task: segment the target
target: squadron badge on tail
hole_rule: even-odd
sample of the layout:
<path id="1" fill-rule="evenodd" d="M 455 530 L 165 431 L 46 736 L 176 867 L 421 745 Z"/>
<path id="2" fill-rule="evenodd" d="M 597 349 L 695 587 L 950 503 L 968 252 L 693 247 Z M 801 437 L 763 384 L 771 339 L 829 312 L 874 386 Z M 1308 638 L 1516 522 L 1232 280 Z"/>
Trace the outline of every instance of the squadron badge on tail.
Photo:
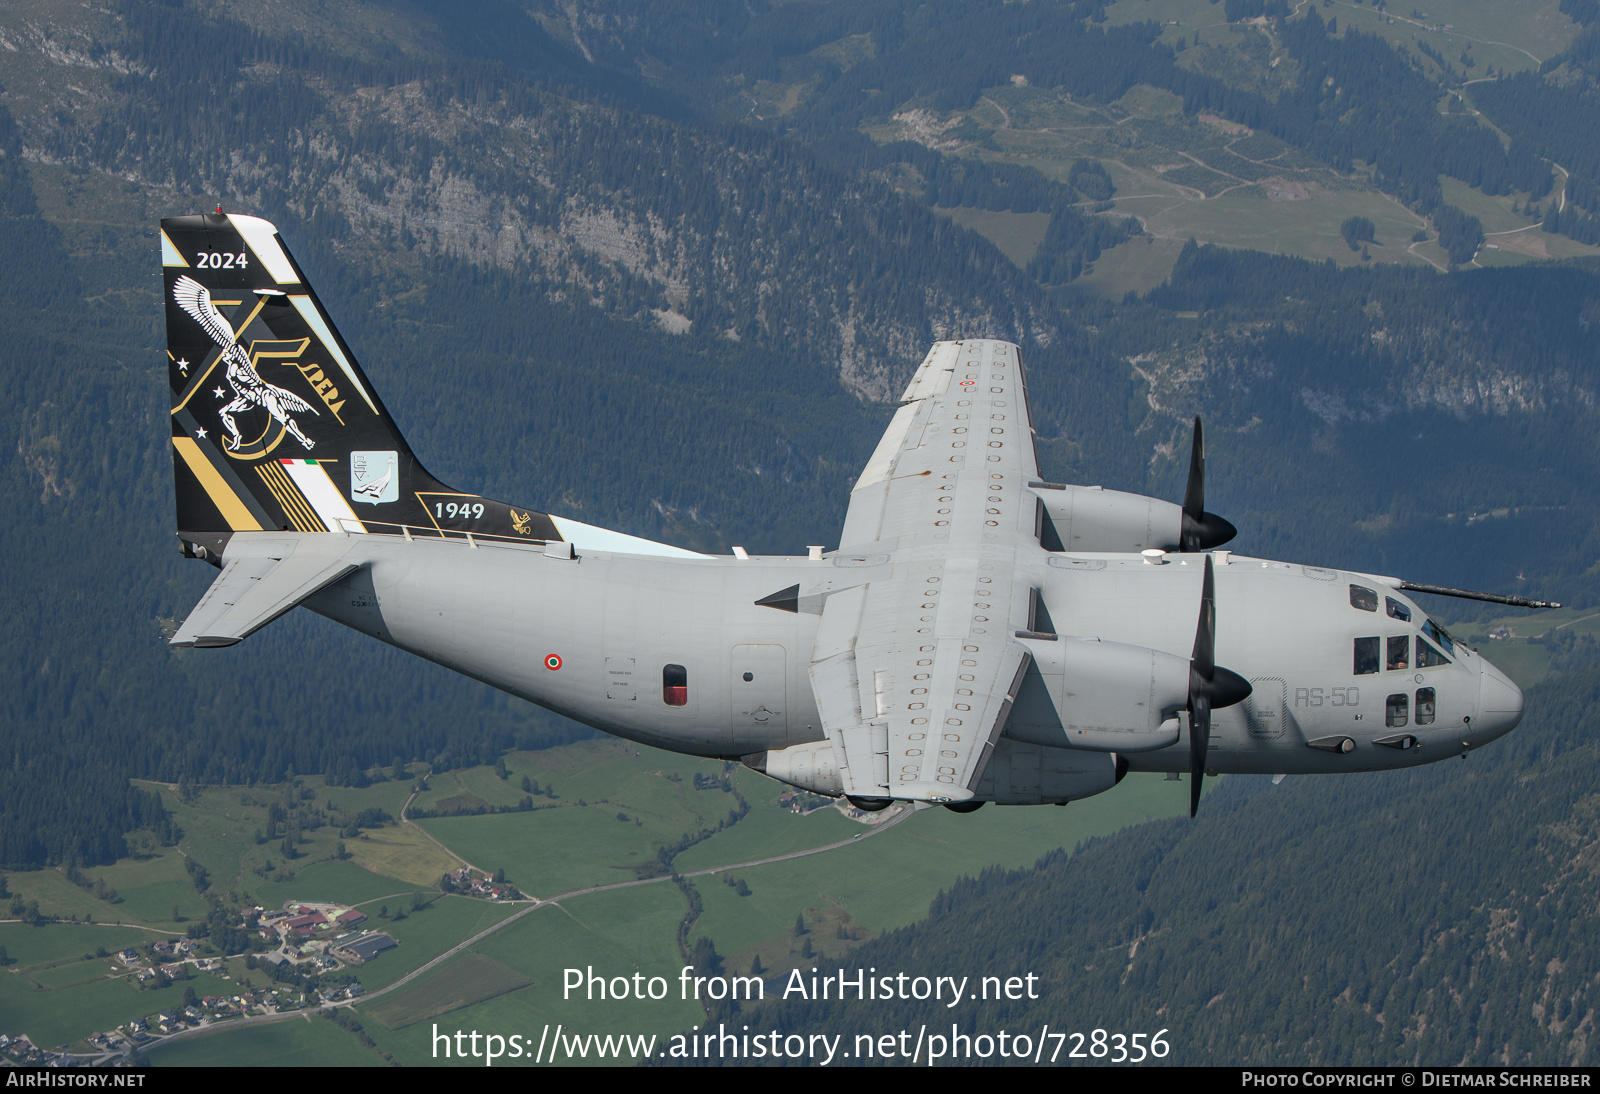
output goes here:
<path id="1" fill-rule="evenodd" d="M 291 415 L 303 412 L 318 413 L 310 404 L 293 393 L 264 381 L 257 372 L 247 352 L 238 343 L 231 326 L 212 303 L 209 290 L 191 277 L 181 276 L 174 285 L 173 293 L 176 303 L 197 322 L 212 340 L 222 347 L 226 363 L 226 376 L 235 393 L 235 398 L 219 410 L 219 415 L 232 437 L 226 444 L 231 451 L 239 450 L 243 437 L 232 415 L 257 407 L 264 409 L 310 451 L 316 444 L 305 435 Z"/>

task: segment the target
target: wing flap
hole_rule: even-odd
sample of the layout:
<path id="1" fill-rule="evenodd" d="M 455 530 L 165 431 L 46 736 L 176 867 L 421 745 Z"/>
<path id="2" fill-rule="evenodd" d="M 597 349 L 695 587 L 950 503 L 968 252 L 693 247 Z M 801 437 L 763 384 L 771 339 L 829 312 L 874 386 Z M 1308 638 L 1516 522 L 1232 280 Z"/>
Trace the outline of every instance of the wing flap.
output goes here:
<path id="1" fill-rule="evenodd" d="M 890 715 L 891 731 L 887 757 L 892 797 L 905 799 L 939 801 L 965 801 L 974 796 L 1008 717 L 1019 685 L 1031 662 L 1030 652 L 1014 641 L 976 648 L 970 639 L 964 642 L 941 642 L 933 660 L 929 693 L 945 693 L 950 698 L 926 709 L 943 712 L 936 725 L 917 724 L 907 703 L 890 703 L 906 713 Z"/>
<path id="2" fill-rule="evenodd" d="M 843 792 L 859 797 L 958 803 L 972 798 L 1008 718 L 1018 688 L 1032 661 L 1028 648 L 984 625 L 974 630 L 972 611 L 986 612 L 992 600 L 973 601 L 1002 591 L 980 584 L 978 566 L 958 560 L 941 568 L 937 585 L 927 583 L 928 574 L 884 578 L 828 597 L 810 675 L 821 721 L 835 750 Z M 946 590 L 930 599 L 913 598 L 917 585 Z"/>
<path id="3" fill-rule="evenodd" d="M 237 535 L 228 545 L 223 569 L 169 643 L 176 647 L 217 648 L 233 645 L 280 617 L 305 599 L 359 568 L 360 563 L 346 558 L 351 546 L 347 536 L 330 534 L 294 538 L 252 539 Z"/>

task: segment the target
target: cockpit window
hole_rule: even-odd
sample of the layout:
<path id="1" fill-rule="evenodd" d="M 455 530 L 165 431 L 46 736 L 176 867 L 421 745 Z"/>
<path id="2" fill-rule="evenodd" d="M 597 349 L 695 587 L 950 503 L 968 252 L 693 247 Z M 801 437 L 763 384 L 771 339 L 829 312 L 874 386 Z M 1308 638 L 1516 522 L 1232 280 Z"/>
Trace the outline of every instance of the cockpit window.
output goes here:
<path id="1" fill-rule="evenodd" d="M 1378 603 L 1378 595 L 1375 591 L 1352 583 L 1349 587 L 1350 604 L 1354 607 L 1365 611 L 1376 612 Z"/>
<path id="2" fill-rule="evenodd" d="M 1386 669 L 1390 671 L 1407 669 L 1409 662 L 1408 656 L 1410 641 L 1409 636 L 1401 635 L 1387 638 Z"/>
<path id="3" fill-rule="evenodd" d="M 1453 655 L 1455 642 L 1452 636 L 1430 618 L 1425 620 L 1422 626 L 1422 632 L 1442 647 L 1445 652 Z"/>
<path id="4" fill-rule="evenodd" d="M 1450 660 L 1434 648 L 1427 642 L 1419 637 L 1417 641 L 1417 653 L 1416 664 L 1418 668 L 1425 668 L 1451 664 Z"/>
<path id="5" fill-rule="evenodd" d="M 1359 637 L 1354 640 L 1354 674 L 1359 675 L 1378 673 L 1380 665 L 1380 637 Z"/>
<path id="6" fill-rule="evenodd" d="M 1391 597 L 1385 597 L 1387 616 L 1403 621 L 1410 621 L 1412 617 L 1410 607 Z"/>

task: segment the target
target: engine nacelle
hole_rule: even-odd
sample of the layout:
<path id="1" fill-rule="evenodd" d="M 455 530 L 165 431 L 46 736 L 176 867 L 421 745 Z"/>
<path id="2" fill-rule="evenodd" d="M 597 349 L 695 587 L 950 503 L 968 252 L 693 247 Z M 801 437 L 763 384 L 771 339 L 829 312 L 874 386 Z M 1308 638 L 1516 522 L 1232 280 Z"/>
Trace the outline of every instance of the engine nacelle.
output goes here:
<path id="1" fill-rule="evenodd" d="M 1004 732 L 1007 737 L 1040 745 L 1107 752 L 1134 753 L 1167 747 L 1177 742 L 1181 724 L 1176 714 L 1187 707 L 1191 661 L 1152 649 L 1113 642 L 1063 636 L 1053 640 L 1023 639 L 1033 657 L 1033 667 L 1025 677 Z"/>
<path id="2" fill-rule="evenodd" d="M 1084 553 L 1111 552 L 1135 553 L 1152 548 L 1171 551 L 1180 549 L 1183 529 L 1183 507 L 1160 499 L 1097 487 L 1048 484 L 1032 485 L 1046 512 L 1040 540 L 1047 550 Z"/>
<path id="3" fill-rule="evenodd" d="M 974 800 L 991 801 L 1000 805 L 1063 804 L 1109 790 L 1120 779 L 1117 758 L 1109 753 L 1072 750 L 1031 744 L 1002 737 L 995 742 L 995 748 L 974 793 Z"/>
<path id="4" fill-rule="evenodd" d="M 740 759 L 746 766 L 789 784 L 816 793 L 833 797 L 839 796 L 843 791 L 834 749 L 829 741 L 806 743 L 744 756 Z"/>

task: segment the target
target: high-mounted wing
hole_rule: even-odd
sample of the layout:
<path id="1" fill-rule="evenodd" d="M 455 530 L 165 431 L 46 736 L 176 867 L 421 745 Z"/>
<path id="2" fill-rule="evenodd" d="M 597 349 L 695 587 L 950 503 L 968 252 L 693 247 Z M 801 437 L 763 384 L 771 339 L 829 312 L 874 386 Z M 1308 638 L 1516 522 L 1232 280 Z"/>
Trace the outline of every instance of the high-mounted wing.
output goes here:
<path id="1" fill-rule="evenodd" d="M 960 802 L 972 798 L 1031 657 L 1014 633 L 1029 626 L 1033 590 L 1014 578 L 1012 562 L 1021 545 L 1037 551 L 1035 499 L 1027 488 L 1038 472 L 1022 365 L 1015 345 L 976 340 L 935 344 L 905 392 L 904 401 L 853 490 L 839 557 L 895 559 L 872 580 L 828 595 L 810 665 L 813 688 L 845 793 L 858 798 Z"/>

